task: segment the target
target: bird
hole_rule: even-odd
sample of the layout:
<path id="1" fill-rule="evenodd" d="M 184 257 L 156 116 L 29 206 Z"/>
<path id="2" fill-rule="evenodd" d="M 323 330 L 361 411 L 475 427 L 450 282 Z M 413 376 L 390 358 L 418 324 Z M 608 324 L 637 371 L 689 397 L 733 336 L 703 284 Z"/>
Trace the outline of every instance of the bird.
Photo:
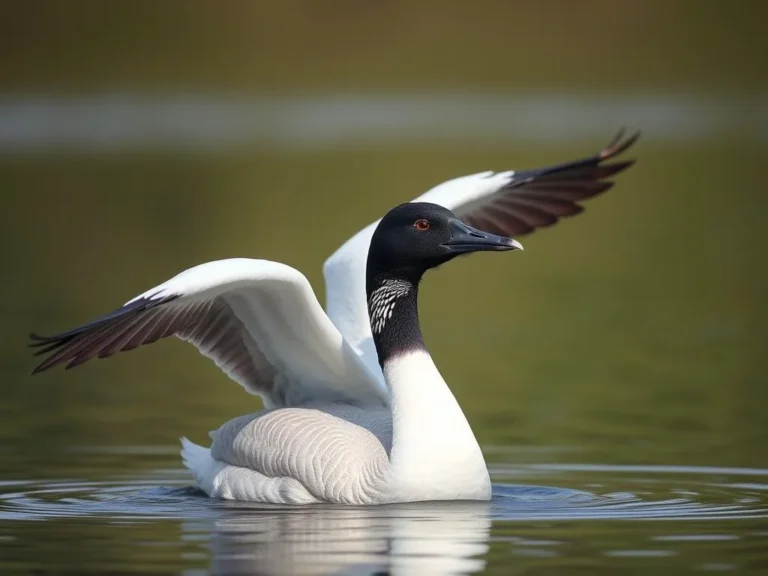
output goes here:
<path id="1" fill-rule="evenodd" d="M 182 438 L 181 458 L 202 491 L 212 498 L 283 504 L 328 503 L 366 505 L 434 500 L 490 500 L 491 483 L 483 455 L 466 417 L 432 359 L 422 338 L 418 315 L 418 289 L 424 273 L 461 255 L 481 251 L 523 250 L 520 242 L 508 236 L 524 234 L 582 210 L 578 202 L 610 188 L 607 178 L 627 168 L 633 161 L 603 163 L 634 144 L 639 132 L 624 140 L 621 133 L 600 153 L 578 161 L 523 172 L 481 173 L 445 182 L 411 202 L 394 207 L 383 218 L 358 232 L 324 263 L 324 272 L 329 294 L 325 314 L 304 274 L 284 264 L 267 260 L 236 258 L 205 263 L 187 270 L 90 323 L 50 337 L 31 335 L 37 355 L 45 356 L 33 374 L 64 364 L 67 369 L 173 335 L 194 345 L 232 379 L 263 400 L 264 409 L 235 418 L 210 433 L 209 449 Z"/>

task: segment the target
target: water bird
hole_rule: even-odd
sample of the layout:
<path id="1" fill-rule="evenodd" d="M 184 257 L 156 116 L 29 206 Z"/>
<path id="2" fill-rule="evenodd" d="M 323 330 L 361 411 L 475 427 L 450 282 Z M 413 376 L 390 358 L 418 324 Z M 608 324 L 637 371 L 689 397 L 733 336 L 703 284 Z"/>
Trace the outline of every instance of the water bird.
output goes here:
<path id="1" fill-rule="evenodd" d="M 428 353 L 421 334 L 417 307 L 418 287 L 424 273 L 461 255 L 479 251 L 521 250 L 523 245 L 507 236 L 521 235 L 582 211 L 578 202 L 601 193 L 613 184 L 605 179 L 629 167 L 633 161 L 604 163 L 632 146 L 640 134 L 624 139 L 622 132 L 596 156 L 537 170 L 470 175 L 445 182 L 409 203 L 401 204 L 348 240 L 323 266 L 329 295 L 325 314 L 304 275 L 289 266 L 268 260 L 230 259 L 205 263 L 183 272 L 92 322 L 51 337 L 31 335 L 38 354 L 46 357 L 32 372 L 36 373 L 65 363 L 67 369 L 173 335 L 189 342 L 249 392 L 263 398 L 264 410 L 235 418 L 209 434 L 213 444 L 207 449 L 183 438 L 181 456 L 200 488 L 213 498 L 288 504 L 318 503 L 373 504 L 435 500 L 489 500 L 492 487 L 484 459 L 467 419 Z"/>

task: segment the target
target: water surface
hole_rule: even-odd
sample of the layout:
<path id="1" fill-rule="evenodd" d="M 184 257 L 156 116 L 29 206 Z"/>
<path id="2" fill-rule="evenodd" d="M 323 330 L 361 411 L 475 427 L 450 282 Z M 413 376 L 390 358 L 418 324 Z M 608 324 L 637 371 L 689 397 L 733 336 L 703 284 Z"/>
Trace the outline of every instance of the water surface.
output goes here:
<path id="1" fill-rule="evenodd" d="M 745 573 L 767 569 L 765 549 L 768 544 L 768 470 L 739 468 L 519 463 L 508 449 L 488 448 L 494 489 L 492 502 L 426 503 L 372 507 L 315 506 L 301 507 L 249 504 L 211 500 L 194 488 L 178 466 L 174 446 L 136 446 L 119 449 L 87 448 L 69 450 L 68 459 L 49 470 L 50 480 L 6 480 L 0 486 L 0 545 L 4 569 L 26 572 L 77 568 L 79 574 L 126 570 L 148 572 L 283 574 L 418 574 L 499 573 L 561 567 L 641 572 L 651 570 L 667 573 L 722 571 Z M 526 453 L 528 461 L 570 459 L 557 447 Z M 142 474 L 125 474 L 138 459 L 152 467 Z M 87 468 L 90 480 L 73 474 Z"/>

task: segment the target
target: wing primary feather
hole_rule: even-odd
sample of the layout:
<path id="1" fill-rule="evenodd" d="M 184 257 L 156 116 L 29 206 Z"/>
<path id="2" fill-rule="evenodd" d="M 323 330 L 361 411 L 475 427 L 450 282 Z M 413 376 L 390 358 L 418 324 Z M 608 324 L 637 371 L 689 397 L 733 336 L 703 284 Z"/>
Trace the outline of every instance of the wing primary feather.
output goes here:
<path id="1" fill-rule="evenodd" d="M 155 314 L 160 314 L 160 309 L 155 309 L 154 315 L 152 311 L 147 312 L 147 319 L 135 332 L 131 337 L 129 337 L 121 347 L 119 351 L 129 351 L 147 343 L 150 335 L 155 327 Z"/>
<path id="2" fill-rule="evenodd" d="M 42 336 L 34 333 L 30 334 L 30 338 L 36 341 L 30 345 L 36 347 L 44 347 L 34 355 L 57 351 L 33 369 L 33 374 L 43 371 L 68 359 L 75 355 L 84 352 L 82 346 L 90 344 L 93 340 L 107 335 L 118 326 L 127 326 L 132 319 L 148 311 L 177 299 L 179 295 L 169 295 L 159 298 L 141 298 L 133 301 L 120 308 L 86 324 L 65 332 L 51 336 Z"/>
<path id="3" fill-rule="evenodd" d="M 140 315 L 133 319 L 127 326 L 118 328 L 110 335 L 109 339 L 99 342 L 98 358 L 106 358 L 122 350 L 123 345 L 129 341 L 138 331 L 147 326 L 150 328 L 150 332 L 156 333 L 159 326 L 163 326 L 163 322 L 168 322 L 174 317 L 173 312 L 176 311 L 172 308 L 166 309 L 158 308 L 154 315 L 150 316 L 152 312 Z"/>
<path id="4" fill-rule="evenodd" d="M 573 174 L 576 179 L 577 170 L 583 168 L 606 168 L 601 163 L 622 153 L 634 144 L 639 138 L 641 134 L 639 130 L 623 141 L 624 129 L 621 129 L 611 142 L 599 152 L 589 157 L 544 168 L 515 172 L 511 181 L 507 184 L 506 188 L 515 188 L 523 186 L 530 182 L 562 173 Z M 635 161 L 628 161 L 606 166 L 610 168 L 618 164 L 618 168 L 609 175 L 613 175 L 629 167 Z M 599 179 L 605 177 L 596 173 L 591 179 Z"/>
<path id="5" fill-rule="evenodd" d="M 635 159 L 618 162 L 614 162 L 610 164 L 601 164 L 589 165 L 552 172 L 546 172 L 536 177 L 535 182 L 541 182 L 552 183 L 576 181 L 598 181 L 615 175 L 626 169 L 635 163 Z"/>
<path id="6" fill-rule="evenodd" d="M 87 347 L 107 335 L 114 325 L 97 326 L 90 331 L 79 336 L 63 342 L 61 347 L 57 350 L 37 367 L 33 373 L 39 372 L 55 366 L 69 360 L 80 353 Z"/>
<path id="7" fill-rule="evenodd" d="M 584 209 L 577 203 L 559 197 L 554 195 L 550 196 L 545 194 L 516 194 L 513 201 L 509 201 L 508 209 L 514 210 L 514 206 L 522 204 L 541 209 L 554 216 L 561 217 L 565 217 L 575 215 Z"/>
<path id="8" fill-rule="evenodd" d="M 614 148 L 622 139 L 626 131 L 626 127 L 621 127 L 610 142 L 605 148 L 607 150 Z"/>
<path id="9" fill-rule="evenodd" d="M 614 183 L 606 179 L 623 171 L 635 163 L 634 159 L 606 164 L 602 163 L 625 151 L 640 137 L 637 131 L 627 138 L 623 128 L 603 150 L 587 158 L 538 169 L 513 172 L 511 180 L 481 201 L 475 200 L 472 208 L 461 214 L 468 222 L 485 231 L 512 236 L 523 236 L 539 228 L 553 225 L 561 218 L 579 213 L 584 209 L 578 202 L 599 195 L 612 187 Z"/>
<path id="10" fill-rule="evenodd" d="M 139 312 L 153 308 L 177 299 L 180 295 L 169 295 L 164 297 L 155 299 L 149 298 L 141 298 L 133 301 L 87 324 L 82 325 L 65 332 L 51 336 L 42 336 L 35 333 L 30 333 L 29 337 L 37 342 L 30 344 L 32 347 L 46 344 L 55 341 L 59 341 L 74 337 L 97 326 L 105 324 L 112 320 L 126 315 L 132 313 Z"/>
<path id="11" fill-rule="evenodd" d="M 139 333 L 144 329 L 149 326 L 150 329 L 157 328 L 151 324 L 155 319 L 150 314 L 146 314 L 139 317 L 117 337 L 112 339 L 109 343 L 105 343 L 98 355 L 99 358 L 105 358 L 125 350 L 125 346 Z M 175 308 L 169 308 L 163 315 L 159 321 L 165 320 L 167 324 L 172 324 L 180 315 L 183 310 L 180 306 Z M 164 333 L 164 336 L 171 335 Z"/>
<path id="12" fill-rule="evenodd" d="M 637 130 L 625 140 L 621 142 L 625 132 L 625 128 L 622 127 L 611 142 L 602 150 L 600 154 L 604 160 L 605 159 L 621 154 L 635 143 L 641 137 L 641 131 Z"/>
<path id="13" fill-rule="evenodd" d="M 558 218 L 557 216 L 548 212 L 539 204 L 526 204 L 522 202 L 511 202 L 507 205 L 500 203 L 498 208 L 503 212 L 508 213 L 525 221 L 531 228 L 545 227 L 553 224 L 557 222 Z"/>

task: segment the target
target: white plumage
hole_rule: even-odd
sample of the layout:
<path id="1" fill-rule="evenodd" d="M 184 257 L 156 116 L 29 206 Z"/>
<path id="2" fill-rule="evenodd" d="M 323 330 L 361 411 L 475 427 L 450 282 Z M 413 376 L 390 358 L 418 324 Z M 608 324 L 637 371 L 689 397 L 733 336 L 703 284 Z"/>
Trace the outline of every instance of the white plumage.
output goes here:
<path id="1" fill-rule="evenodd" d="M 210 450 L 182 438 L 182 458 L 201 488 L 212 497 L 292 504 L 327 502 L 358 504 L 447 499 L 489 500 L 492 489 L 482 454 L 465 416 L 425 349 L 396 356 L 380 368 L 372 333 L 380 333 L 393 314 L 394 304 L 408 293 L 409 285 L 388 279 L 366 301 L 366 258 L 377 221 L 356 234 L 324 263 L 328 315 L 319 304 L 306 277 L 291 267 L 266 260 L 230 259 L 199 265 L 134 298 L 116 311 L 89 324 L 49 338 L 33 336 L 41 354 L 48 355 L 35 372 L 64 363 L 70 367 L 173 335 L 190 342 L 249 392 L 263 398 L 265 410 L 231 420 L 212 433 Z M 605 165 L 601 162 L 620 153 L 635 141 L 636 135 L 622 142 L 618 138 L 598 155 L 579 161 L 529 172 L 480 173 L 445 182 L 416 199 L 452 209 L 463 220 L 485 231 L 507 235 L 526 233 L 582 209 L 576 202 L 602 192 L 612 184 L 603 180 L 630 165 L 631 161 Z"/>

